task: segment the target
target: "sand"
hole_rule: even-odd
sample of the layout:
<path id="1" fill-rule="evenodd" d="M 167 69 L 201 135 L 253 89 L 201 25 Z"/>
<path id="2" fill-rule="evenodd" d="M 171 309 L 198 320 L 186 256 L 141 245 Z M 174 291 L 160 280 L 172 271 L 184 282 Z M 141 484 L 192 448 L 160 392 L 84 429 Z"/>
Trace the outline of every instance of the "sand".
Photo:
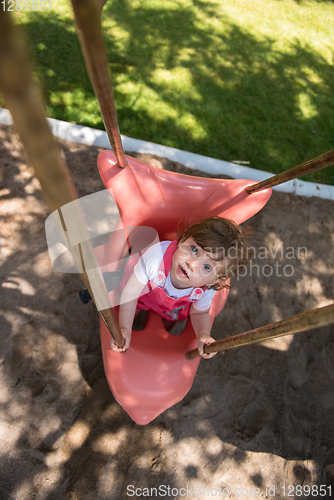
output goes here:
<path id="1" fill-rule="evenodd" d="M 327 327 L 232 350 L 201 363 L 192 388 L 185 399 L 145 427 L 136 425 L 114 399 L 105 380 L 100 347 L 98 315 L 92 303 L 82 305 L 77 294 L 83 287 L 78 276 L 56 273 L 50 263 L 44 229 L 45 220 L 49 213 L 13 128 L 0 125 L 0 212 L 1 218 L 0 245 L 1 320 L 0 407 L 0 500 L 102 500 L 136 498 L 306 498 L 332 498 L 334 492 L 334 327 Z M 266 207 L 248 222 L 254 229 L 252 243 L 256 256 L 246 277 L 234 278 L 228 303 L 213 325 L 213 337 L 220 339 L 333 302 L 334 236 L 333 202 L 274 192 Z M 80 197 L 103 188 L 96 166 L 98 149 L 60 141 Z M 159 166 L 189 173 L 184 167 L 146 154 L 143 160 Z"/>

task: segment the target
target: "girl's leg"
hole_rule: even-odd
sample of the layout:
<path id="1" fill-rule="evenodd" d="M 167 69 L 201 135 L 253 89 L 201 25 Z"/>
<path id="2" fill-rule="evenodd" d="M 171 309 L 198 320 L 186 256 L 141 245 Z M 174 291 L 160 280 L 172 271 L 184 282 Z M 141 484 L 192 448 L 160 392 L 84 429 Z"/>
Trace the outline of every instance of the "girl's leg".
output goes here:
<path id="1" fill-rule="evenodd" d="M 173 326 L 175 325 L 176 321 L 171 320 L 163 318 L 162 319 L 164 327 L 167 330 L 165 331 L 170 331 Z"/>
<path id="2" fill-rule="evenodd" d="M 147 310 L 140 309 L 136 309 L 133 326 L 133 330 L 139 331 L 144 329 L 146 325 L 149 311 Z"/>
<path id="3" fill-rule="evenodd" d="M 134 320 L 138 319 L 138 318 L 143 310 L 141 309 L 136 309 L 135 316 L 134 315 Z"/>
<path id="4" fill-rule="evenodd" d="M 136 330 L 142 330 L 146 325 L 148 317 L 149 312 L 148 310 L 136 309 L 134 320 L 133 329 Z M 165 328 L 168 333 L 176 323 L 179 323 L 177 321 L 168 319 L 162 318 L 164 328 Z"/>

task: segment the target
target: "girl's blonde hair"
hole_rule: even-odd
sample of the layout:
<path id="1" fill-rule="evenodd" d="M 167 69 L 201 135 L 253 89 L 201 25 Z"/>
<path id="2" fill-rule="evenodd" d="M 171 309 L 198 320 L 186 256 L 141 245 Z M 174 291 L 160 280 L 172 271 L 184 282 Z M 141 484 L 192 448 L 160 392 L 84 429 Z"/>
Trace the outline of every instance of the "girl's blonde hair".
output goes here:
<path id="1" fill-rule="evenodd" d="M 193 222 L 189 222 L 183 231 L 179 232 L 178 243 L 181 243 L 189 238 L 193 238 L 197 245 L 209 253 L 215 253 L 219 256 L 215 260 L 220 261 L 228 258 L 228 269 L 227 276 L 221 276 L 222 280 L 210 287 L 216 290 L 220 290 L 224 288 L 230 288 L 226 281 L 228 278 L 235 275 L 240 267 L 246 265 L 250 255 L 246 244 L 246 240 L 251 234 L 251 228 L 244 229 L 231 220 L 217 216 L 212 217 Z"/>

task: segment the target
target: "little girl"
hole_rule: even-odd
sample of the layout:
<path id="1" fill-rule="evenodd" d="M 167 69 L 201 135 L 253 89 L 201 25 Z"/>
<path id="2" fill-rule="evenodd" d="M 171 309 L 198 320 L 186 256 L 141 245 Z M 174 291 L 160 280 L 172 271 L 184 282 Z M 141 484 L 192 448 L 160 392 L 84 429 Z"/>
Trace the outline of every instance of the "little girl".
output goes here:
<path id="1" fill-rule="evenodd" d="M 207 355 L 203 353 L 204 345 L 215 341 L 210 334 L 211 329 L 209 311 L 211 303 L 216 291 L 229 286 L 227 282 L 230 276 L 236 274 L 238 267 L 245 264 L 247 251 L 245 241 L 248 234 L 232 221 L 219 217 L 211 217 L 187 226 L 186 230 L 179 236 L 178 241 L 165 241 L 155 244 L 147 250 L 134 267 L 134 271 L 123 290 L 120 301 L 119 324 L 125 343 L 124 347 L 119 349 L 111 339 L 110 347 L 117 352 L 125 351 L 130 346 L 132 326 L 135 315 L 136 309 L 153 310 L 162 316 L 167 331 L 177 321 L 181 321 L 190 316 L 193 328 L 198 338 L 198 348 L 201 355 L 205 358 L 210 358 L 216 354 Z"/>

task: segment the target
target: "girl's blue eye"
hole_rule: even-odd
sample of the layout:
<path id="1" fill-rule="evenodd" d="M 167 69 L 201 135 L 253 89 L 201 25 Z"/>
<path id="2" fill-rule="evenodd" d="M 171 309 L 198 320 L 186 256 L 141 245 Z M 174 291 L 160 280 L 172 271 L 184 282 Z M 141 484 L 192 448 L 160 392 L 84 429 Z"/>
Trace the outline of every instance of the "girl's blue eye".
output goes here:
<path id="1" fill-rule="evenodd" d="M 211 272 L 211 266 L 207 264 L 205 264 L 204 267 L 205 270 L 209 272 L 210 270 Z"/>
<path id="2" fill-rule="evenodd" d="M 198 250 L 196 246 L 192 246 L 191 248 L 192 252 L 196 255 L 198 254 Z"/>

